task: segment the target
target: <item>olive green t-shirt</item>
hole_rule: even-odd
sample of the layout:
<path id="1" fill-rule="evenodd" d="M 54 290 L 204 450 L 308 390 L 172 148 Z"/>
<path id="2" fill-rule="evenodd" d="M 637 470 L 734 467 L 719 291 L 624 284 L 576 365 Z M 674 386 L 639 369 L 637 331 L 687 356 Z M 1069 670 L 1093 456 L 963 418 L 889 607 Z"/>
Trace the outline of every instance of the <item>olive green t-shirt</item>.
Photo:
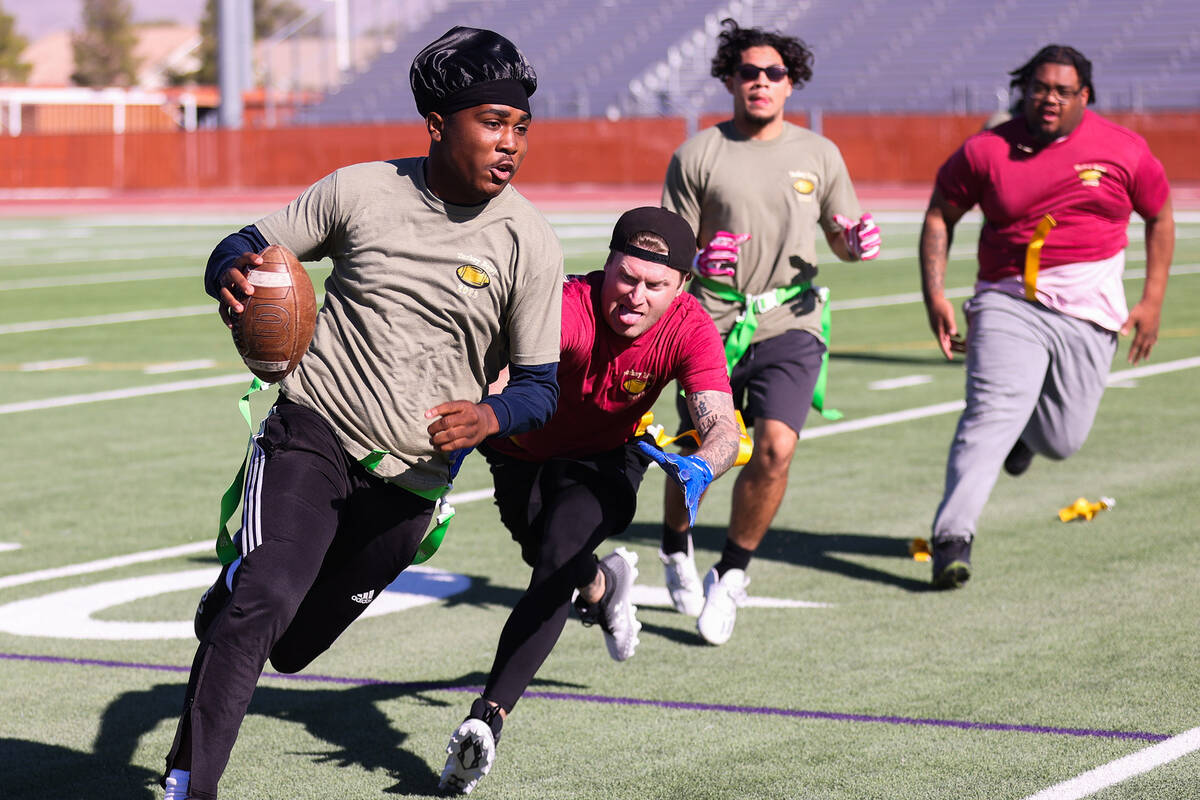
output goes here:
<path id="1" fill-rule="evenodd" d="M 302 262 L 329 257 L 334 261 L 311 345 L 296 370 L 280 384 L 285 396 L 320 413 L 332 426 L 350 456 L 359 460 L 376 450 L 387 450 L 374 472 L 408 489 L 434 491 L 448 483 L 448 459 L 428 442 L 426 410 L 450 400 L 479 401 L 505 364 L 538 365 L 559 360 L 563 250 L 546 219 L 510 185 L 489 202 L 471 208 L 444 203 L 430 192 L 424 181 L 424 157 L 359 164 L 342 168 L 308 188 L 289 205 L 255 223 L 267 242 L 288 246 Z"/>
<path id="2" fill-rule="evenodd" d="M 768 141 L 750 140 L 738 133 L 730 120 L 696 134 L 677 149 L 669 165 L 663 189 L 662 205 L 684 217 L 696 229 L 700 246 L 707 244 L 718 231 L 752 234 L 741 246 L 734 276 L 715 278 L 746 295 L 760 294 L 776 288 L 811 280 L 816 276 L 816 238 L 820 230 L 840 232 L 832 217 L 838 214 L 857 220 L 861 213 L 846 166 L 837 147 L 830 140 L 801 127 L 785 122 L 782 134 Z M 821 339 L 820 314 L 822 304 L 816 292 L 806 292 L 784 307 L 759 315 L 754 343 L 797 329 L 807 331 Z M 693 280 L 691 289 L 709 312 L 724 337 L 742 310 L 738 304 L 722 301 Z"/>

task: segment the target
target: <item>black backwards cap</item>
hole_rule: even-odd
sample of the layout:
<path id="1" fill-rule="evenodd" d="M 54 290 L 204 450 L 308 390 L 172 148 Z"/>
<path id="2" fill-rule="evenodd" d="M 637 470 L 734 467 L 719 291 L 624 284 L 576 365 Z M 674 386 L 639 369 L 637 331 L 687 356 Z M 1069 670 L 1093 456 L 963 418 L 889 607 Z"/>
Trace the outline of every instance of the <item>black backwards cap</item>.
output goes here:
<path id="1" fill-rule="evenodd" d="M 472 106 L 493 103 L 508 105 L 529 113 L 529 98 L 536 90 L 537 78 L 533 68 L 513 43 L 494 31 L 456 26 L 426 47 L 414 58 L 410 71 L 410 83 L 419 113 L 424 117 L 433 112 L 447 115 Z"/>
<path id="2" fill-rule="evenodd" d="M 696 236 L 688 222 L 678 214 L 659 207 L 640 207 L 624 213 L 617 222 L 609 245 L 610 249 L 652 262 L 664 264 L 673 269 L 689 274 L 697 251 Z M 668 253 L 660 254 L 629 243 L 636 235 L 645 232 L 655 233 L 666 241 Z"/>

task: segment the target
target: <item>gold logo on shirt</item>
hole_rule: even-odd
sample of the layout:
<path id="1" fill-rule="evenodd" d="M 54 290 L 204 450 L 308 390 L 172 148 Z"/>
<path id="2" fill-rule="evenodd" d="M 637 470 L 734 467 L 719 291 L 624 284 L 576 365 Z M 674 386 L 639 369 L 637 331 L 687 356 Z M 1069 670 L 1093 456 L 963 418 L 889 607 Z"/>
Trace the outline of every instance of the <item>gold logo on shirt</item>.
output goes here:
<path id="1" fill-rule="evenodd" d="M 792 187 L 804 200 L 811 200 L 817 185 L 817 176 L 811 172 L 795 170 L 788 171 L 789 179 L 792 179 Z"/>
<path id="2" fill-rule="evenodd" d="M 624 373 L 621 385 L 624 390 L 632 396 L 637 396 L 643 393 L 653 381 L 653 377 L 651 374 L 638 372 L 632 370 L 628 370 Z"/>
<path id="3" fill-rule="evenodd" d="M 485 288 L 490 284 L 491 280 L 487 273 L 482 269 L 476 266 L 468 264 L 457 267 L 456 273 L 460 281 L 466 285 L 475 288 Z"/>
<path id="4" fill-rule="evenodd" d="M 1073 167 L 1084 186 L 1099 186 L 1101 178 L 1107 173 L 1107 167 L 1102 164 L 1077 164 Z"/>

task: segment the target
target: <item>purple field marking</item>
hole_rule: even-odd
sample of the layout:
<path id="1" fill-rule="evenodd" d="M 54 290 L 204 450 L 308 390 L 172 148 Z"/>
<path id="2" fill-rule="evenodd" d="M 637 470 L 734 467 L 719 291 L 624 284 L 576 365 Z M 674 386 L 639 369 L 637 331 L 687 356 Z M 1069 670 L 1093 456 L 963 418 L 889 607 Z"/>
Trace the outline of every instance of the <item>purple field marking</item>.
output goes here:
<path id="1" fill-rule="evenodd" d="M 524 693 L 524 698 L 634 706 L 644 706 L 691 711 L 703 711 L 750 715 L 763 715 L 834 721 L 954 728 L 968 730 L 1001 731 L 1158 742 L 1169 739 L 1171 735 L 1134 731 L 1124 731 L 1015 724 L 932 719 L 777 708 L 616 697 L 575 693 L 531 691 Z M 262 677 L 303 682 L 363 686 L 377 685 L 395 687 L 409 691 L 443 691 L 480 693 L 483 687 L 451 684 L 443 682 L 397 682 L 377 679 L 265 672 Z M 190 667 L 78 658 L 0 653 L 0 659 L 7 660 L 185 673 L 189 672 Z"/>

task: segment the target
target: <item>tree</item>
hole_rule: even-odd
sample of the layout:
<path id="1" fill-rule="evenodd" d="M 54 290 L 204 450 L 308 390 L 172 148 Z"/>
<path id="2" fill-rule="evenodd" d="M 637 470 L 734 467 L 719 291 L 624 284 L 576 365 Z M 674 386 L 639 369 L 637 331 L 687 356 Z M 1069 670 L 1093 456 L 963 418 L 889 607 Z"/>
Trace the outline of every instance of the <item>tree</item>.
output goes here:
<path id="1" fill-rule="evenodd" d="M 83 32 L 72 37 L 75 67 L 71 80 L 78 85 L 92 87 L 115 86 L 131 86 L 137 83 L 138 60 L 133 53 L 138 39 L 131 22 L 132 11 L 128 0 L 83 0 Z"/>
<path id="2" fill-rule="evenodd" d="M 33 66 L 20 60 L 22 53 L 28 44 L 28 40 L 16 32 L 14 17 L 3 10 L 3 6 L 0 6 L 0 83 L 26 83 Z"/>
<path id="3" fill-rule="evenodd" d="M 201 84 L 217 84 L 217 0 L 206 0 L 204 13 L 200 22 L 201 44 L 198 52 L 200 67 L 194 73 L 170 76 L 173 83 L 195 82 Z M 253 0 L 254 22 L 254 34 L 256 40 L 268 37 L 303 15 L 303 9 L 288 0 Z"/>

